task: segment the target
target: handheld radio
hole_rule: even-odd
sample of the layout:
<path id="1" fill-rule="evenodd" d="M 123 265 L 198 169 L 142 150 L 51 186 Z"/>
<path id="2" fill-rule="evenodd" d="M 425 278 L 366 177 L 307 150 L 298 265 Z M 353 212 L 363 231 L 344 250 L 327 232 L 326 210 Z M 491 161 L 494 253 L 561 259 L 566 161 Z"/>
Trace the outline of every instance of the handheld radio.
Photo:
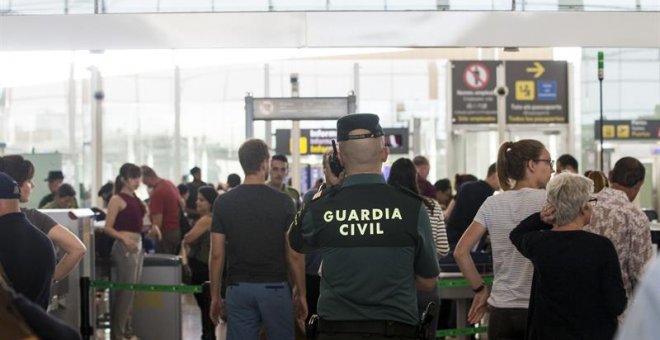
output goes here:
<path id="1" fill-rule="evenodd" d="M 338 157 L 338 153 L 336 144 L 335 140 L 332 140 L 333 153 L 328 159 L 328 163 L 330 167 L 331 171 L 335 176 L 339 177 L 344 168 L 341 163 Z"/>

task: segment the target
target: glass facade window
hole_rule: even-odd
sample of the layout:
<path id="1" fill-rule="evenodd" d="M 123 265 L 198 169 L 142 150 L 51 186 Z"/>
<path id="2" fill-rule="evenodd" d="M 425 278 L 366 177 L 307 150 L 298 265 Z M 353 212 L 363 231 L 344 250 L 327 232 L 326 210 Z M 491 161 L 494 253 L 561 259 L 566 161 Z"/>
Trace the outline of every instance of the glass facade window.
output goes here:
<path id="1" fill-rule="evenodd" d="M 93 90 L 88 69 L 90 64 L 96 64 L 101 74 L 105 99 L 103 103 L 103 150 L 102 181 L 113 180 L 123 162 L 151 165 L 163 177 L 178 183 L 191 167 L 200 166 L 205 180 L 214 185 L 225 180 L 229 173 L 242 173 L 237 157 L 238 148 L 245 138 L 244 97 L 249 92 L 256 96 L 287 97 L 291 95 L 290 75 L 298 73 L 300 97 L 346 96 L 353 89 L 358 95 L 358 111 L 378 113 L 384 127 L 404 127 L 410 130 L 410 152 L 406 155 L 391 155 L 390 162 L 402 156 L 426 155 L 431 161 L 432 169 L 430 180 L 454 176 L 447 171 L 466 171 L 481 175 L 492 159 L 473 159 L 475 145 L 488 145 L 488 154 L 495 154 L 498 142 L 495 132 L 477 133 L 463 130 L 464 138 L 455 140 L 452 151 L 446 149 L 453 135 L 447 131 L 447 59 L 397 58 L 397 51 L 383 51 L 379 54 L 360 53 L 356 50 L 343 57 L 331 50 L 326 58 L 293 59 L 281 50 L 279 60 L 268 60 L 267 51 L 241 51 L 246 57 L 240 58 L 237 51 L 107 51 L 101 56 L 94 57 L 85 52 L 0 53 L 0 60 L 14 67 L 1 69 L 4 75 L 0 100 L 0 142 L 5 143 L 4 153 L 61 153 L 64 174 L 74 185 L 83 184 L 81 192 L 87 199 L 95 169 L 92 162 L 94 133 L 92 124 Z M 605 49 L 604 113 L 606 119 L 660 118 L 660 49 Z M 582 155 L 581 169 L 596 168 L 594 122 L 599 116 L 599 85 L 596 74 L 596 49 L 576 50 L 574 62 L 576 89 L 582 93 L 575 102 L 581 112 L 573 137 L 579 142 L 575 153 Z M 650 160 L 651 144 L 627 148 L 605 143 L 613 160 L 632 150 L 641 152 L 635 157 Z M 301 128 L 335 128 L 335 121 L 301 121 Z M 265 121 L 254 122 L 254 137 L 268 139 Z M 291 121 L 277 121 L 270 123 L 270 133 L 291 127 Z M 320 156 L 304 156 L 300 162 L 314 166 L 320 165 Z M 536 139 L 551 139 L 560 137 L 538 131 Z M 524 138 L 534 138 L 534 131 L 528 131 Z M 135 61 L 129 66 L 124 65 L 127 58 Z M 565 151 L 560 148 L 551 152 L 558 154 Z M 448 164 L 450 158 L 461 164 Z M 41 70 L 33 77 L 32 69 Z"/>

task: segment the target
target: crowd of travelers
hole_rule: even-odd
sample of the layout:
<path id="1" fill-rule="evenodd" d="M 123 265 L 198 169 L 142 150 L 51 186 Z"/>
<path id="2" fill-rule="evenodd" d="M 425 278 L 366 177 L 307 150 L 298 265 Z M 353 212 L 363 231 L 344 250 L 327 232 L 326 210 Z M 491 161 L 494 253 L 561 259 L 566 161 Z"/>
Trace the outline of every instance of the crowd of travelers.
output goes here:
<path id="1" fill-rule="evenodd" d="M 652 339 L 658 327 L 648 320 L 659 307 L 657 285 L 648 282 L 659 275 L 658 262 L 643 276 L 653 256 L 649 219 L 634 203 L 646 178 L 644 164 L 632 157 L 619 158 L 608 175 L 596 170 L 578 174 L 578 160 L 567 154 L 554 160 L 546 147 L 536 139 L 504 142 L 482 181 L 470 174 L 458 174 L 453 178 L 429 182 L 430 162 L 425 156 L 395 159 L 385 180 L 381 171 L 389 156 L 377 115 L 354 114 L 337 121 L 338 150 L 330 150 L 322 156 L 323 179 L 304 195 L 289 185 L 289 163 L 286 155 L 272 155 L 262 140 L 250 139 L 242 144 L 237 155 L 245 176 L 229 175 L 226 185 L 215 187 L 203 181 L 200 167 L 191 168 L 192 182 L 176 185 L 147 165 L 122 164 L 115 179 L 98 191 L 105 203 L 104 235 L 113 240 L 110 255 L 116 270 L 114 282 L 139 283 L 146 247 L 153 247 L 155 252 L 183 256 L 191 274 L 189 284 L 200 285 L 210 280 L 210 294 L 194 294 L 201 313 L 201 339 L 215 339 L 219 323 L 224 326 L 227 339 L 295 339 L 306 333 L 319 339 L 435 339 L 435 330 L 456 325 L 451 300 L 439 300 L 437 280 L 440 272 L 461 272 L 474 294 L 467 316 L 470 324 L 488 325 L 488 339 L 613 339 L 619 330 L 619 339 Z M 24 323 L 23 331 L 42 338 L 77 339 L 80 334 L 46 313 L 53 283 L 67 277 L 87 251 L 78 237 L 40 210 L 19 207 L 30 200 L 35 170 L 31 162 L 16 154 L 0 157 L 0 302 L 9 301 L 16 305 L 15 326 Z M 111 339 L 135 339 L 131 325 L 134 291 L 112 291 Z M 38 203 L 41 209 L 77 209 L 75 188 L 64 182 L 61 170 L 48 174 L 49 194 Z M 144 202 L 135 193 L 142 184 L 148 188 L 149 198 Z M 492 286 L 484 281 L 483 262 L 493 274 Z M 430 307 L 437 309 L 420 326 Z M 143 242 L 144 238 L 154 239 L 154 246 Z"/>

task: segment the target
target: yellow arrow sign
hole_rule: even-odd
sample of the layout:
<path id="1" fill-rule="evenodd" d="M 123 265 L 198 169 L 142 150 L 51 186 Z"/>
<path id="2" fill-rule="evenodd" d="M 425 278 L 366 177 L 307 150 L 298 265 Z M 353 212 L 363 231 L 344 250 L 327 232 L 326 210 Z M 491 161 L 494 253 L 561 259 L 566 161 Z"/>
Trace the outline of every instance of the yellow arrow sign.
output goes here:
<path id="1" fill-rule="evenodd" d="M 526 71 L 529 73 L 534 73 L 534 78 L 539 78 L 545 71 L 545 69 L 540 62 L 534 62 L 534 67 L 530 67 L 526 68 Z"/>

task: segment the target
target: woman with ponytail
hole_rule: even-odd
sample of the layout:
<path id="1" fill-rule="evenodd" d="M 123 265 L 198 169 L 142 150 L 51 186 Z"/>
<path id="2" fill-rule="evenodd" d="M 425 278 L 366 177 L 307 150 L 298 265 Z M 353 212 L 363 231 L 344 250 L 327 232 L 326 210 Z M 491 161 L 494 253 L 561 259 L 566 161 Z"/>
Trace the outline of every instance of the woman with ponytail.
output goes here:
<path id="1" fill-rule="evenodd" d="M 146 206 L 135 196 L 135 190 L 139 187 L 141 179 L 141 170 L 137 165 L 125 162 L 121 167 L 115 182 L 114 194 L 109 201 L 104 232 L 116 240 L 112 246 L 111 257 L 117 268 L 116 282 L 134 284 L 140 280 L 143 261 L 143 255 L 141 237 L 141 233 L 143 225 L 143 218 L 146 213 Z M 113 292 L 111 315 L 111 336 L 112 340 L 129 338 L 133 336 L 131 328 L 131 319 L 134 291 L 118 290 Z"/>
<path id="2" fill-rule="evenodd" d="M 485 312 L 489 310 L 488 338 L 492 340 L 505 339 L 525 339 L 530 294 L 533 270 L 532 264 L 517 251 L 509 239 L 510 232 L 526 217 L 541 210 L 546 200 L 545 186 L 553 173 L 554 162 L 543 144 L 535 140 L 522 140 L 515 142 L 505 142 L 500 146 L 496 165 L 498 177 L 503 193 L 489 197 L 480 208 L 472 222 L 459 241 L 454 254 L 456 261 L 475 294 L 473 301 L 468 313 L 468 322 L 473 323 L 479 322 Z M 492 291 L 485 285 L 470 255 L 470 251 L 480 240 L 487 230 L 490 234 L 493 257 L 494 279 Z"/>

